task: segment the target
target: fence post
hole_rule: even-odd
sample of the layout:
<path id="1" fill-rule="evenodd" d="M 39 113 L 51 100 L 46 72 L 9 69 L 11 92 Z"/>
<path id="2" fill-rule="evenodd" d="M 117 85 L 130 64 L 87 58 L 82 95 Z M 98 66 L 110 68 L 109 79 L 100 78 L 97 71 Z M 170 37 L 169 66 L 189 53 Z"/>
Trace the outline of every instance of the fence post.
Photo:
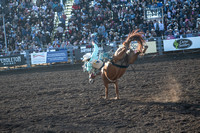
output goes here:
<path id="1" fill-rule="evenodd" d="M 26 52 L 26 59 L 27 67 L 30 68 L 31 67 L 30 63 L 29 50 L 24 51 Z"/>
<path id="2" fill-rule="evenodd" d="M 70 58 L 70 64 L 74 64 L 73 49 L 73 46 L 69 46 Z"/>
<path id="3" fill-rule="evenodd" d="M 159 55 L 163 55 L 163 52 L 162 41 L 161 37 L 159 37 L 157 38 L 157 42 L 158 50 L 157 48 Z"/>

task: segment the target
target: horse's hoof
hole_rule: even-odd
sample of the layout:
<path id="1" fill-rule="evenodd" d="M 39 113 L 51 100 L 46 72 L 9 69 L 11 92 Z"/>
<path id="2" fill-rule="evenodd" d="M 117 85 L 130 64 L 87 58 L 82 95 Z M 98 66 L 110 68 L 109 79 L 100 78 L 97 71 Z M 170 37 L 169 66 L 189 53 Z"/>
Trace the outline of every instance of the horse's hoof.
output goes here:
<path id="1" fill-rule="evenodd" d="M 118 100 L 119 98 L 120 97 L 116 97 L 112 98 L 109 99 L 113 100 Z"/>
<path id="2" fill-rule="evenodd" d="M 92 84 L 94 83 L 94 80 L 93 79 L 89 79 L 89 83 Z"/>
<path id="3" fill-rule="evenodd" d="M 102 96 L 100 97 L 107 100 L 108 98 L 109 97 Z"/>

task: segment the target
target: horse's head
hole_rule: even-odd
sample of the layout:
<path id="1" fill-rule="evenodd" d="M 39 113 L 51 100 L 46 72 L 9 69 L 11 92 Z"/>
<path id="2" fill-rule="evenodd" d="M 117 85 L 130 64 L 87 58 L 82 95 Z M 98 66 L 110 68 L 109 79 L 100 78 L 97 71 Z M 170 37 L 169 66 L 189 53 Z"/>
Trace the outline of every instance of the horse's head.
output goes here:
<path id="1" fill-rule="evenodd" d="M 128 49 L 126 53 L 128 55 L 128 59 L 127 60 L 128 64 L 133 64 L 134 62 L 137 58 L 139 54 L 142 54 L 146 52 L 147 47 L 144 46 L 145 42 L 144 38 L 142 37 L 144 33 L 142 32 L 138 32 L 138 30 L 136 30 L 134 31 L 128 35 L 127 39 L 123 42 L 124 48 L 130 48 L 130 45 L 131 41 L 137 41 L 138 43 L 136 50 Z"/>
<path id="2" fill-rule="evenodd" d="M 137 50 L 142 53 L 142 51 L 144 47 L 145 41 L 143 37 L 142 37 L 144 33 L 143 32 L 139 32 L 139 30 L 134 30 L 136 31 L 131 32 L 123 43 L 124 47 L 129 48 L 130 48 L 130 45 L 131 41 L 137 41 L 138 43 Z"/>

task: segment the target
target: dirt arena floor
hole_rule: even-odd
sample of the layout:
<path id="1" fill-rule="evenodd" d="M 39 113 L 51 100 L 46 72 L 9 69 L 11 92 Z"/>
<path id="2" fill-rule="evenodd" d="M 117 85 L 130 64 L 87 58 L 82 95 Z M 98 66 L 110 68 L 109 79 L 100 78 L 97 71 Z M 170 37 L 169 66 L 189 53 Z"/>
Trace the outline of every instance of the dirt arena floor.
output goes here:
<path id="1" fill-rule="evenodd" d="M 195 133 L 200 132 L 200 53 L 194 53 L 192 54 L 167 55 L 156 57 L 146 57 L 138 59 L 133 66 L 134 71 L 130 66 L 125 74 L 119 81 L 120 100 L 105 100 L 100 97 L 104 96 L 104 90 L 103 83 L 100 77 L 97 78 L 95 83 L 91 85 L 88 82 L 88 75 L 82 71 L 81 65 L 64 65 L 17 70 L 6 71 L 0 72 L 0 132 L 35 133 L 52 133 L 63 132 L 92 133 L 96 132 L 109 133 L 187 133 Z M 114 87 L 110 84 L 109 93 L 110 98 L 115 96 Z"/>

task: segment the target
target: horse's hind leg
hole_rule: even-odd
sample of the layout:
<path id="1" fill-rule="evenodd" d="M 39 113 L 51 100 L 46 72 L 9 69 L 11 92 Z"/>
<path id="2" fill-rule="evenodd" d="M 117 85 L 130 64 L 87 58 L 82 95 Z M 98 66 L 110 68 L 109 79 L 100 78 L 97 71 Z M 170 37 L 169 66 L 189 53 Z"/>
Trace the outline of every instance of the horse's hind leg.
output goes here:
<path id="1" fill-rule="evenodd" d="M 119 93 L 118 86 L 118 82 L 117 80 L 114 84 L 116 95 L 115 99 L 119 99 Z"/>
<path id="2" fill-rule="evenodd" d="M 105 97 L 103 98 L 108 99 L 108 84 L 106 83 L 104 83 L 105 89 Z"/>

